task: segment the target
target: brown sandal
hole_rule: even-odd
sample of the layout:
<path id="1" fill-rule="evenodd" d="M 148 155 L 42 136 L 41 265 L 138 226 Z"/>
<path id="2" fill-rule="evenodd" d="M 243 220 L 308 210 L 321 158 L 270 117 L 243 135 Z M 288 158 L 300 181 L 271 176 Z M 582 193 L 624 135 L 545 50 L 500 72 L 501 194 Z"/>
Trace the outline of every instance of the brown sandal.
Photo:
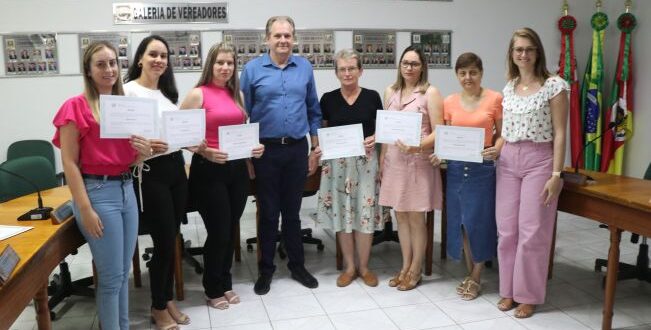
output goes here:
<path id="1" fill-rule="evenodd" d="M 408 271 L 404 278 L 398 286 L 397 289 L 401 291 L 408 291 L 414 289 L 420 283 L 422 278 L 421 274 L 415 275 L 412 271 Z"/>
<path id="2" fill-rule="evenodd" d="M 468 279 L 465 290 L 462 294 L 462 299 L 467 301 L 476 299 L 481 291 L 481 284 L 471 279 Z"/>
<path id="3" fill-rule="evenodd" d="M 527 318 L 531 317 L 534 313 L 535 309 L 535 305 L 529 304 L 521 304 L 515 309 L 514 313 L 514 317 L 521 319 Z"/>
<path id="4" fill-rule="evenodd" d="M 505 312 L 510 310 L 516 307 L 517 303 L 511 298 L 502 298 L 498 301 L 497 306 L 497 308 L 501 311 Z"/>
<path id="5" fill-rule="evenodd" d="M 405 272 L 404 272 L 401 270 L 400 272 L 396 274 L 393 278 L 390 279 L 388 285 L 391 287 L 396 287 L 404 280 Z"/>

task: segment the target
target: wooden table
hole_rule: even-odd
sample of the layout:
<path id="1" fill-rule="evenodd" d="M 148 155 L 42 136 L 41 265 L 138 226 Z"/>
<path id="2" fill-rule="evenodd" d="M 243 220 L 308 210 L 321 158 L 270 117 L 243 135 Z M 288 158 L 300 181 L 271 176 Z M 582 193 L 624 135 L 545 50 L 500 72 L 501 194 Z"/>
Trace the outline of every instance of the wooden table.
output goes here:
<path id="1" fill-rule="evenodd" d="M 586 186 L 565 185 L 559 199 L 558 210 L 582 216 L 608 225 L 610 233 L 610 243 L 603 310 L 602 329 L 611 329 L 616 285 L 620 254 L 619 247 L 622 231 L 630 231 L 647 237 L 651 236 L 651 181 L 596 172 L 584 171 L 597 182 Z"/>
<path id="2" fill-rule="evenodd" d="M 31 194 L 0 204 L 0 224 L 7 225 L 33 226 L 33 229 L 5 240 L 0 241 L 0 251 L 4 249 L 6 245 L 11 245 L 21 259 L 8 280 L 0 289 L 0 330 L 8 329 L 23 311 L 30 301 L 34 299 L 38 329 L 52 329 L 48 304 L 48 294 L 47 289 L 49 276 L 55 267 L 68 255 L 86 242 L 73 221 L 68 221 L 58 225 L 53 225 L 50 220 L 34 221 L 16 221 L 19 215 L 37 206 L 37 199 L 36 194 Z M 70 198 L 69 188 L 64 186 L 55 188 L 42 192 L 44 205 L 56 207 Z"/>

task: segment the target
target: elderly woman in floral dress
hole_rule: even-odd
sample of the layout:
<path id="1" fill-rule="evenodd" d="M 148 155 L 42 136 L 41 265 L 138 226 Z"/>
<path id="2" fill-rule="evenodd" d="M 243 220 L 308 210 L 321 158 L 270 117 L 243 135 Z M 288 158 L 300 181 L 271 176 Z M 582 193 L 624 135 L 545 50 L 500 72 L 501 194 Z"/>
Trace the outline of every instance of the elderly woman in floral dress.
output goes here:
<path id="1" fill-rule="evenodd" d="M 323 118 L 323 127 L 330 127 L 355 124 L 362 124 L 365 140 L 366 156 L 361 156 L 327 160 L 323 162 L 320 189 L 318 196 L 318 209 L 317 220 L 334 230 L 337 234 L 346 267 L 337 280 L 337 286 L 344 287 L 348 285 L 359 275 L 367 286 L 377 286 L 378 282 L 376 275 L 368 269 L 368 264 L 374 231 L 383 229 L 381 209 L 377 202 L 379 188 L 377 179 L 378 169 L 378 162 L 374 138 L 376 111 L 383 108 L 381 98 L 376 91 L 359 87 L 359 79 L 363 72 L 360 56 L 351 49 L 344 49 L 335 54 L 335 73 L 341 84 L 340 88 L 324 94 L 320 101 Z M 355 259 L 355 251 L 358 258 L 356 266 Z"/>

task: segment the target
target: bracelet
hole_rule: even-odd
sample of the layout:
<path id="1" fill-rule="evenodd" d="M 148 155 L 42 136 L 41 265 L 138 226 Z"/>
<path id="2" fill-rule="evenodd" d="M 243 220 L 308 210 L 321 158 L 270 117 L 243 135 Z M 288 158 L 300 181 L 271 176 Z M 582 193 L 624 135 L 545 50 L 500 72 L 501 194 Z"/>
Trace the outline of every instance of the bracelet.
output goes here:
<path id="1" fill-rule="evenodd" d="M 310 149 L 310 151 L 314 151 L 316 148 L 316 146 L 311 146 Z"/>
<path id="2" fill-rule="evenodd" d="M 553 171 L 551 175 L 552 177 L 556 177 L 561 178 L 561 172 L 559 171 Z"/>

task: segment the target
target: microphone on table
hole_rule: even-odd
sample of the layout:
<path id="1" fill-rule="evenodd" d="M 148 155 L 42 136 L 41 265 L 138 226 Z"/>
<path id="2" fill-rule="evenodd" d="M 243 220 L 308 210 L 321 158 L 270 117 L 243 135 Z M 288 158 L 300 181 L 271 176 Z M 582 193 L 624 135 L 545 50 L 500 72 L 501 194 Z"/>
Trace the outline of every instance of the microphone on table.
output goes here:
<path id="1" fill-rule="evenodd" d="M 22 180 L 22 181 L 26 182 L 34 188 L 37 194 L 38 200 L 38 207 L 33 209 L 18 217 L 17 220 L 21 221 L 28 220 L 45 220 L 50 218 L 50 214 L 53 209 L 52 207 L 43 206 L 42 198 L 41 196 L 40 189 L 35 183 L 21 175 L 16 173 L 0 167 L 0 171 L 7 173 Z"/>
<path id="2" fill-rule="evenodd" d="M 597 136 L 588 141 L 581 149 L 575 162 L 573 165 L 573 171 L 562 171 L 562 175 L 564 182 L 580 185 L 585 185 L 588 180 L 593 180 L 590 176 L 580 173 L 578 168 L 580 160 L 584 153 L 585 149 L 596 141 L 600 138 L 606 133 L 612 129 L 623 123 L 626 119 L 628 115 L 625 115 L 618 119 L 614 122 L 610 122 L 604 130 Z"/>

